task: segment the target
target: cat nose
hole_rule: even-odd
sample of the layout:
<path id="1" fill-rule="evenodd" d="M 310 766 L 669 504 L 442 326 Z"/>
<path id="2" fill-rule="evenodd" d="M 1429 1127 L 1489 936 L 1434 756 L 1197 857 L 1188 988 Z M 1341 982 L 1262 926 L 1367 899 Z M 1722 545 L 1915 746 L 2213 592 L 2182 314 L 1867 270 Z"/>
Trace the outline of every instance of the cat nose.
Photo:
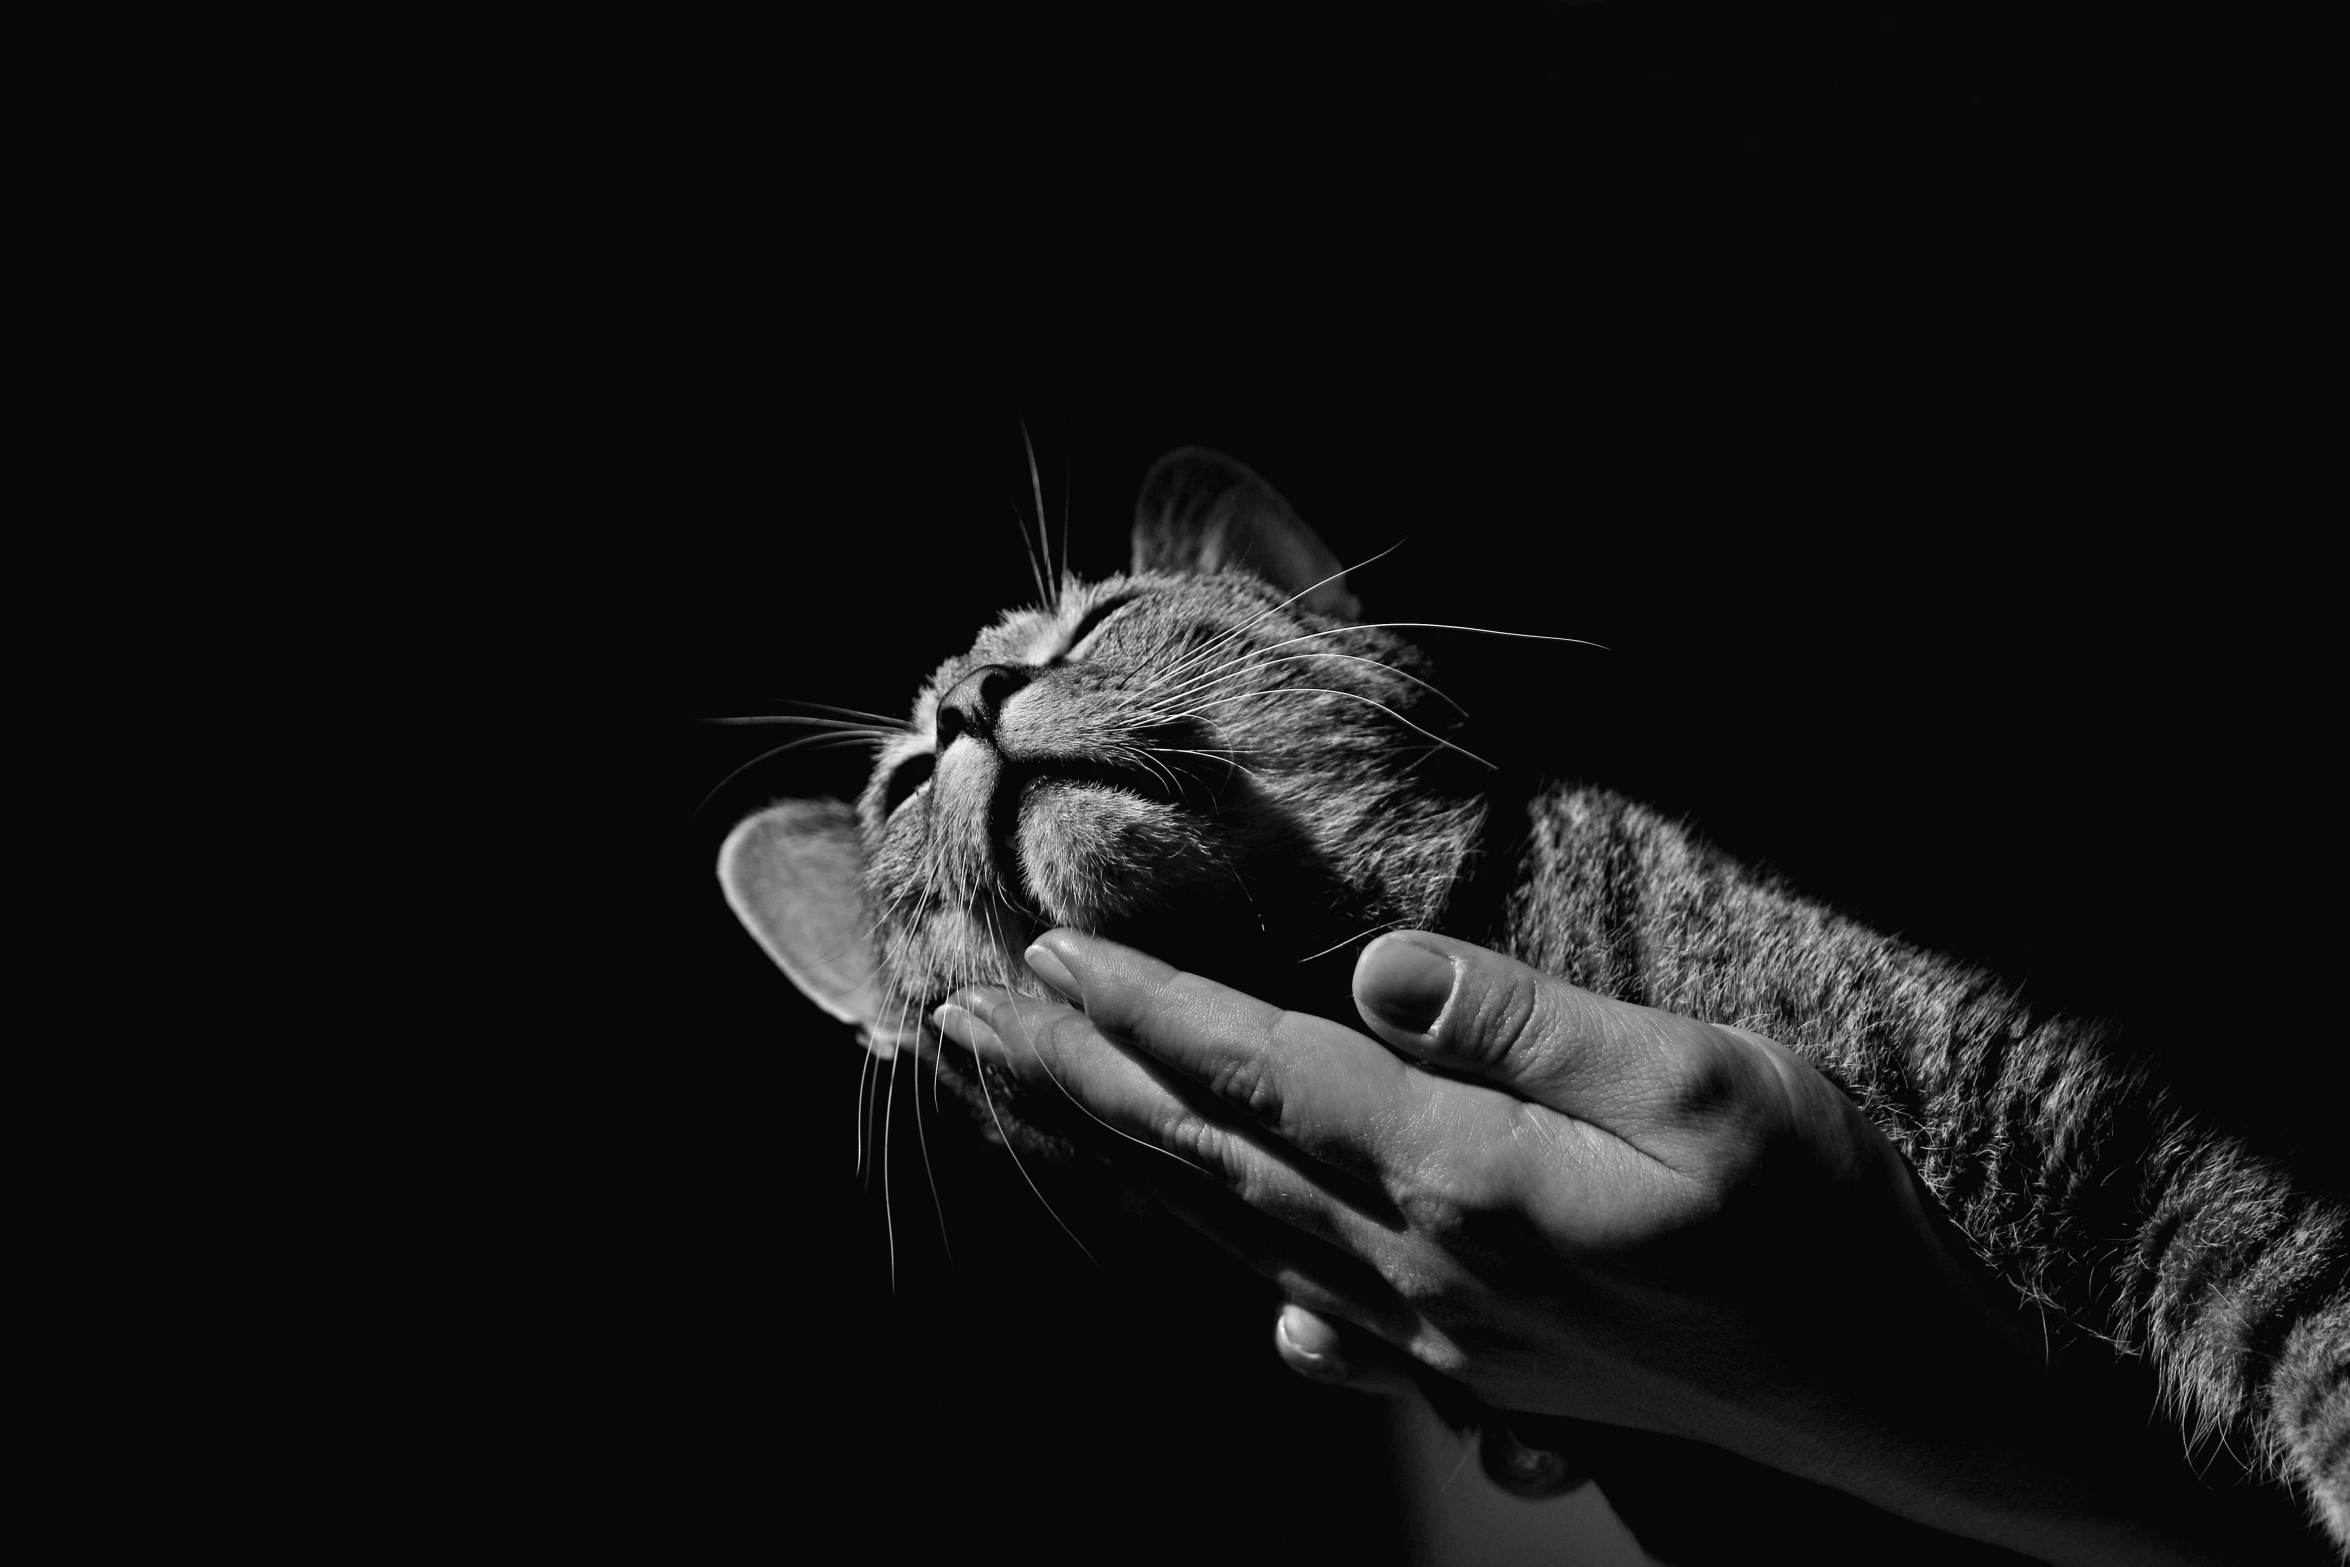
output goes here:
<path id="1" fill-rule="evenodd" d="M 969 673 L 940 699 L 935 718 L 935 747 L 942 754 L 957 735 L 968 734 L 981 740 L 991 736 L 1005 700 L 1030 681 L 1031 672 L 1012 666 L 991 663 Z"/>

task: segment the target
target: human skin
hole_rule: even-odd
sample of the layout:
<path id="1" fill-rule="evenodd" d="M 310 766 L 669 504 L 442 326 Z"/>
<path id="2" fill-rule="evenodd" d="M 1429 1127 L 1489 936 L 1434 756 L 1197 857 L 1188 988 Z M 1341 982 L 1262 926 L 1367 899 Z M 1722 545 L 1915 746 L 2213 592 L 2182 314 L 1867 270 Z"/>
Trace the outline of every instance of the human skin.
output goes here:
<path id="1" fill-rule="evenodd" d="M 2041 1338 L 1986 1279 L 1901 1156 L 1839 1089 L 1782 1046 L 1755 1034 L 1602 998 L 1473 945 L 1417 931 L 1382 936 L 1359 959 L 1354 997 L 1369 1032 L 1278 1009 L 1114 943 L 1057 929 L 1028 950 L 1029 966 L 1080 1009 L 991 991 L 964 992 L 936 1014 L 941 1031 L 1029 1082 L 1056 1084 L 1111 1129 L 1179 1161 L 1142 1161 L 1169 1204 L 1276 1281 L 1292 1303 L 1276 1330 L 1284 1359 L 1323 1380 L 1399 1385 L 1391 1360 L 1403 1354 L 1465 1385 L 1489 1406 L 1631 1426 L 1711 1443 L 1931 1525 L 2063 1564 L 2229 1561 L 2245 1545 L 2204 1496 L 2140 1462 L 2145 1413 L 2106 1410 L 2083 1398 L 2042 1364 Z"/>

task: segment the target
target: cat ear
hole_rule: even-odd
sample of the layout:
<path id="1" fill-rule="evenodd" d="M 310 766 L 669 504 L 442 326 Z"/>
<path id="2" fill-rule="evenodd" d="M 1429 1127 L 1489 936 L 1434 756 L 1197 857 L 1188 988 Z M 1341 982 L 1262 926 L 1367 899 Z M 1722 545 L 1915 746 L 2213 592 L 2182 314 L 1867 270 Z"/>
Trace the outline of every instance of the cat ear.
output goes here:
<path id="1" fill-rule="evenodd" d="M 853 808 L 841 800 L 788 800 L 745 819 L 727 838 L 719 856 L 718 873 L 727 901 L 752 935 L 807 997 L 834 1017 L 862 1026 L 868 1045 L 886 1056 L 898 1041 L 875 1026 L 882 1009 L 882 991 L 861 888 L 861 843 Z"/>
<path id="2" fill-rule="evenodd" d="M 1292 595 L 1308 610 L 1349 619 L 1360 616 L 1360 603 L 1346 588 L 1340 562 L 1278 493 L 1254 471 L 1223 454 L 1192 446 L 1161 457 L 1146 476 L 1138 500 L 1132 538 L 1134 570 L 1200 574 L 1221 569 L 1247 570 Z"/>

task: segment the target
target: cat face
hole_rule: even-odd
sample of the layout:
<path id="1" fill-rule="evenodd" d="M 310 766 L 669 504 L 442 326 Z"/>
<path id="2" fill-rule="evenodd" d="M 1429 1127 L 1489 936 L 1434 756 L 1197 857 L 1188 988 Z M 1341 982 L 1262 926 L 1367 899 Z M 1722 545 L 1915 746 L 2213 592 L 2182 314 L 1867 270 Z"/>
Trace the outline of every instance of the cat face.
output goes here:
<path id="1" fill-rule="evenodd" d="M 1090 585 L 1066 581 L 1054 605 L 1008 613 L 935 673 L 915 701 L 910 734 L 886 747 L 858 806 L 867 906 L 873 910 L 890 988 L 927 1009 L 962 984 L 1029 984 L 1018 954 L 1041 930 L 1058 924 L 1114 936 L 1155 951 L 1200 946 L 1200 930 L 1295 961 L 1355 929 L 1413 917 L 1443 895 L 1442 837 L 1459 807 L 1440 786 L 1451 714 L 1424 682 L 1425 660 L 1397 635 L 1303 609 L 1285 589 L 1241 570 L 1194 575 L 1146 571 Z"/>
<path id="2" fill-rule="evenodd" d="M 1154 467 L 1138 504 L 1132 572 L 1090 585 L 1066 578 L 1047 605 L 1005 613 L 926 682 L 901 733 L 887 739 L 855 810 L 832 801 L 785 801 L 741 823 L 721 853 L 720 880 L 743 923 L 809 996 L 883 1049 L 922 1037 L 921 1019 L 956 989 L 980 983 L 1039 993 L 1019 956 L 1036 934 L 1058 924 L 1114 937 L 1284 1005 L 1341 1006 L 1354 947 L 1390 925 L 1434 923 L 1482 813 L 1483 769 L 1452 739 L 1460 714 L 1428 684 L 1426 659 L 1391 630 L 1362 624 L 1333 557 L 1269 486 L 1229 458 L 1189 449 Z"/>

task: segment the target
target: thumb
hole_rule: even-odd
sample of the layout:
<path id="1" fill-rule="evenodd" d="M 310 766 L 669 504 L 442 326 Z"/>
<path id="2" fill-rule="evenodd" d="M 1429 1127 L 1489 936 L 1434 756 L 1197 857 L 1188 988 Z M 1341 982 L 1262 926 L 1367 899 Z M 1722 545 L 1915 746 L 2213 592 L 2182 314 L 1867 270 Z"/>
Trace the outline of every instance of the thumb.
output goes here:
<path id="1" fill-rule="evenodd" d="M 1480 1078 L 1571 1115 L 1607 1123 L 1658 1093 L 1683 1088 L 1721 1059 L 1728 1044 L 1719 1031 L 1692 1019 L 1602 997 L 1474 944 L 1422 932 L 1383 935 L 1361 954 L 1353 978 L 1354 999 L 1365 1022 L 1389 1047 L 1430 1066 Z"/>

